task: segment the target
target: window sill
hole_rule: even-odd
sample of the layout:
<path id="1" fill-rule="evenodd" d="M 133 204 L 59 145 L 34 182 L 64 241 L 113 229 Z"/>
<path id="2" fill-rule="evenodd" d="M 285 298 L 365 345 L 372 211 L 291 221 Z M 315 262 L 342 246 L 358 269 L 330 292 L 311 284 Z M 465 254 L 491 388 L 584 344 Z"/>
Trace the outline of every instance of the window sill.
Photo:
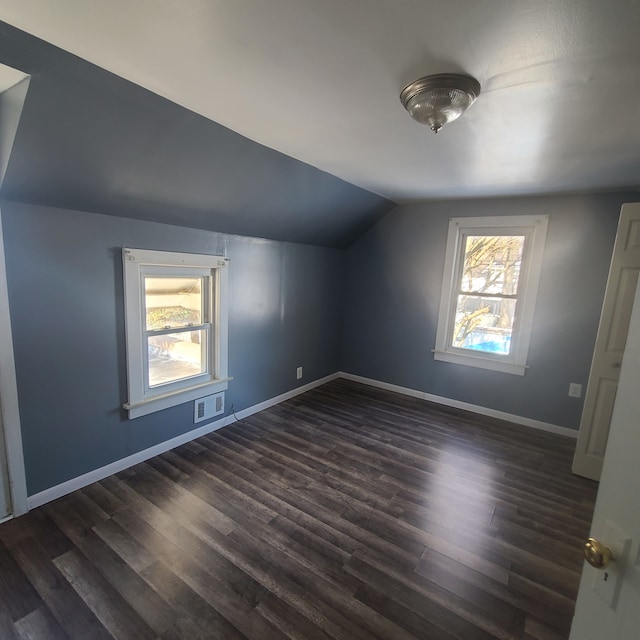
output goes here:
<path id="1" fill-rule="evenodd" d="M 137 402 L 130 402 L 123 405 L 123 408 L 127 410 L 129 419 L 133 419 L 181 404 L 195 400 L 207 395 L 226 390 L 228 387 L 228 382 L 233 378 L 226 378 L 207 382 L 187 389 L 183 389 L 149 398 L 143 399 Z"/>
<path id="2" fill-rule="evenodd" d="M 440 361 L 480 368 L 517 375 L 524 376 L 527 368 L 527 365 L 501 361 L 493 358 L 488 358 L 480 356 L 436 350 L 434 350 L 434 359 Z"/>

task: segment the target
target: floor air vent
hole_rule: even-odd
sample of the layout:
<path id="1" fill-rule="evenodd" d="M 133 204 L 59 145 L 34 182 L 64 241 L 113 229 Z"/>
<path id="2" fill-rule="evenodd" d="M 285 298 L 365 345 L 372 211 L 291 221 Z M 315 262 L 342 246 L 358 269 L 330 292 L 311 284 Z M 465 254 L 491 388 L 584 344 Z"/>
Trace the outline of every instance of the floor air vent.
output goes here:
<path id="1" fill-rule="evenodd" d="M 211 418 L 224 413 L 224 392 L 219 393 L 195 400 L 194 407 L 194 423 L 196 423 Z"/>

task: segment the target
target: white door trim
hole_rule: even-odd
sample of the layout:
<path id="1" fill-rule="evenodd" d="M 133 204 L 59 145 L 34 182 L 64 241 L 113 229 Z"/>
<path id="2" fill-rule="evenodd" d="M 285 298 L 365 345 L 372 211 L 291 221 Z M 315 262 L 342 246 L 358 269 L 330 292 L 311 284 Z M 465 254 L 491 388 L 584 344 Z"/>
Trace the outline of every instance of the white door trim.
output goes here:
<path id="1" fill-rule="evenodd" d="M 629 203 L 622 205 L 594 350 L 572 469 L 575 474 L 596 480 L 600 478 L 622 362 L 640 265 L 640 203 Z"/>
<path id="2" fill-rule="evenodd" d="M 2 216 L 0 210 L 0 401 L 0 408 L 2 415 L 12 508 L 12 515 L 17 516 L 27 512 L 27 494 L 25 468 L 23 452 L 14 355 L 9 305 L 2 223 Z"/>

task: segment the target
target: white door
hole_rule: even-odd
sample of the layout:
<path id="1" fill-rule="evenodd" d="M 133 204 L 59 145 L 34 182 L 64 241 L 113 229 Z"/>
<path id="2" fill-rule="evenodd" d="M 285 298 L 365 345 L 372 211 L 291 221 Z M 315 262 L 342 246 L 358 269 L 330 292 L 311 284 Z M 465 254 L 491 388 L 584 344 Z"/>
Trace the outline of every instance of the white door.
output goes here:
<path id="1" fill-rule="evenodd" d="M 573 464 L 573 472 L 595 480 L 599 479 L 608 438 L 612 412 L 614 405 L 633 301 L 640 271 L 640 203 L 623 205 L 618 228 L 588 384 Z"/>
<path id="2" fill-rule="evenodd" d="M 640 376 L 640 292 L 635 300 L 612 418 L 608 444 L 595 509 L 591 535 L 613 550 L 614 559 L 606 569 L 595 569 L 586 563 L 583 571 L 570 640 L 638 640 L 640 636 Z"/>

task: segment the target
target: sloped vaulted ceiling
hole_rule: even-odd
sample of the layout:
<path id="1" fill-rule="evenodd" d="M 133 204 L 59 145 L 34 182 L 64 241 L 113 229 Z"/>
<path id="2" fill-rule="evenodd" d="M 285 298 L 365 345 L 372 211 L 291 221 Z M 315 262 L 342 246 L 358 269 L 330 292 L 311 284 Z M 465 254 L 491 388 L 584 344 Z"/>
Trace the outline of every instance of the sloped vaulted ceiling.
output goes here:
<path id="1" fill-rule="evenodd" d="M 633 0 L 425 0 L 153 0 L 1 0 L 0 19 L 257 142 L 397 202 L 637 188 L 640 171 L 640 83 L 636 82 L 640 59 L 640 2 Z M 409 117 L 398 100 L 402 87 L 422 76 L 437 73 L 468 73 L 481 82 L 482 92 L 470 111 L 436 137 Z"/>
<path id="2" fill-rule="evenodd" d="M 252 141 L 212 121 L 0 21 L 0 62 L 31 75 L 31 81 L 2 191 L 3 198 L 232 233 L 326 246 L 345 247 L 394 206 L 392 202 L 311 166 Z M 256 117 L 260 117 L 260 104 L 255 105 Z"/>

